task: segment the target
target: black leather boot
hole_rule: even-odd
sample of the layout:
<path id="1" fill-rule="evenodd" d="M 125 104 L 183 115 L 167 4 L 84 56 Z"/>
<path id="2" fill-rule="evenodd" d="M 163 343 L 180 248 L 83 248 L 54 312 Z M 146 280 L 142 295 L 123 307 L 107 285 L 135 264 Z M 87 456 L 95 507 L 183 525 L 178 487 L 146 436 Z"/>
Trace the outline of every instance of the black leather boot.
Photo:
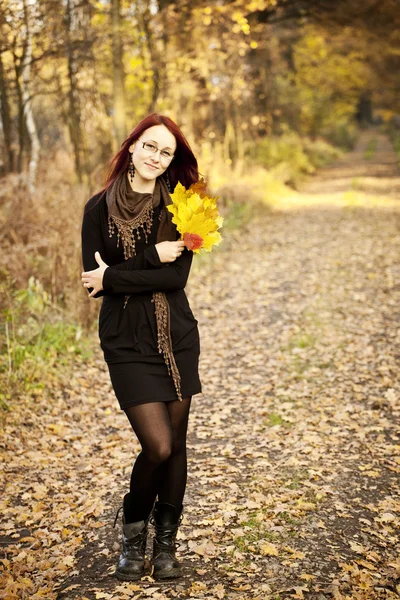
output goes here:
<path id="1" fill-rule="evenodd" d="M 153 568 L 152 576 L 156 579 L 174 578 L 182 576 L 182 568 L 175 555 L 175 551 L 180 544 L 176 540 L 177 531 L 183 517 L 182 513 L 183 509 L 183 504 L 179 512 L 175 506 L 168 503 L 156 502 L 150 520 L 155 527 L 155 536 L 153 542 L 153 556 L 152 560 Z"/>
<path id="2" fill-rule="evenodd" d="M 128 493 L 124 497 L 124 504 L 118 511 L 114 523 L 114 528 L 121 508 L 123 509 L 122 526 L 123 526 L 122 537 L 122 551 L 119 557 L 116 569 L 116 576 L 119 580 L 126 581 L 133 581 L 141 578 L 145 573 L 145 554 L 148 531 L 148 524 L 150 515 L 144 520 L 131 523 L 126 523 L 126 513 L 125 508 L 128 496 Z"/>

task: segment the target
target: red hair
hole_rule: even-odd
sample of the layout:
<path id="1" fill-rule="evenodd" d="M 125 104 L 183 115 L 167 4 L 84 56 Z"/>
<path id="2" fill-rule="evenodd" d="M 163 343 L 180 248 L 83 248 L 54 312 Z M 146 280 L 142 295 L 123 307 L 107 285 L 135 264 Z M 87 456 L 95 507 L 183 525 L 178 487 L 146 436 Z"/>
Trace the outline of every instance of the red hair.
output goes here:
<path id="1" fill-rule="evenodd" d="M 198 166 L 197 161 L 186 139 L 181 131 L 174 121 L 168 117 L 157 113 L 151 113 L 139 122 L 133 130 L 122 144 L 120 150 L 114 155 L 110 161 L 108 174 L 106 180 L 104 191 L 106 191 L 123 171 L 127 170 L 129 162 L 129 147 L 141 136 L 144 131 L 153 126 L 163 124 L 174 135 L 177 145 L 173 159 L 168 168 L 169 177 L 172 189 L 174 189 L 178 181 L 187 188 L 193 183 L 197 182 L 199 178 Z"/>

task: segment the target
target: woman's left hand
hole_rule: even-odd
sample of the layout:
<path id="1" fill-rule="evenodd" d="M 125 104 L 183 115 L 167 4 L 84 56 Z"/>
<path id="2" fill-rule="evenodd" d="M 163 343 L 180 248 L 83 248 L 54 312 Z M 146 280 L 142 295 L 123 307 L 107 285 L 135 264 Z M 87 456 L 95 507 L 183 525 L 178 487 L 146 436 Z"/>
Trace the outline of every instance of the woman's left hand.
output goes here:
<path id="1" fill-rule="evenodd" d="M 87 272 L 82 272 L 82 282 L 84 287 L 89 288 L 93 288 L 92 292 L 89 295 L 89 297 L 93 297 L 99 291 L 103 290 L 103 277 L 104 273 L 108 266 L 102 259 L 99 252 L 97 251 L 94 256 L 96 261 L 99 266 L 97 269 Z"/>

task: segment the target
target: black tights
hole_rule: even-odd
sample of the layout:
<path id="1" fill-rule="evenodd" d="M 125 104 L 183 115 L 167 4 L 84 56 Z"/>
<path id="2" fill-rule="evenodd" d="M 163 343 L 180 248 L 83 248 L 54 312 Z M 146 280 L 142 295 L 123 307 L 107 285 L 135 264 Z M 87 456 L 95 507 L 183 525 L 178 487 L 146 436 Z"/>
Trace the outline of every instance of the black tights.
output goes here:
<path id="1" fill-rule="evenodd" d="M 166 502 L 172 504 L 180 509 L 182 504 L 186 486 L 187 476 L 186 436 L 191 402 L 191 396 L 180 401 L 160 402 L 152 402 L 126 408 L 125 411 L 133 429 L 142 447 L 141 451 L 137 457 L 131 474 L 129 499 L 126 508 L 126 522 L 134 522 L 147 518 L 151 511 L 157 495 L 160 502 Z"/>

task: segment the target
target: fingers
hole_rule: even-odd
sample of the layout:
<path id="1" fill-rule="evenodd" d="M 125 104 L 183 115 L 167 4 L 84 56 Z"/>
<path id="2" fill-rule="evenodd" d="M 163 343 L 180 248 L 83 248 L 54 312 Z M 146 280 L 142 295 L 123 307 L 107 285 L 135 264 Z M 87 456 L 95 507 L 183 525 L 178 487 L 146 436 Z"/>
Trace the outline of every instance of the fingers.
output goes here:
<path id="1" fill-rule="evenodd" d="M 93 283 L 92 285 L 87 279 L 86 281 L 82 281 L 83 287 L 88 288 L 89 288 L 93 287 Z M 92 290 L 92 291 L 89 295 L 89 297 L 97 293 L 97 290 Z"/>
<path id="2" fill-rule="evenodd" d="M 179 240 L 176 242 L 177 248 L 177 252 L 176 257 L 177 257 L 181 256 L 183 251 L 185 247 L 184 241 L 183 240 Z"/>
<path id="3" fill-rule="evenodd" d="M 88 288 L 93 288 L 90 294 L 89 293 L 89 298 L 94 297 L 99 290 L 94 287 L 95 284 L 92 283 L 90 277 L 90 273 L 92 272 L 83 272 L 81 275 L 83 287 Z"/>

